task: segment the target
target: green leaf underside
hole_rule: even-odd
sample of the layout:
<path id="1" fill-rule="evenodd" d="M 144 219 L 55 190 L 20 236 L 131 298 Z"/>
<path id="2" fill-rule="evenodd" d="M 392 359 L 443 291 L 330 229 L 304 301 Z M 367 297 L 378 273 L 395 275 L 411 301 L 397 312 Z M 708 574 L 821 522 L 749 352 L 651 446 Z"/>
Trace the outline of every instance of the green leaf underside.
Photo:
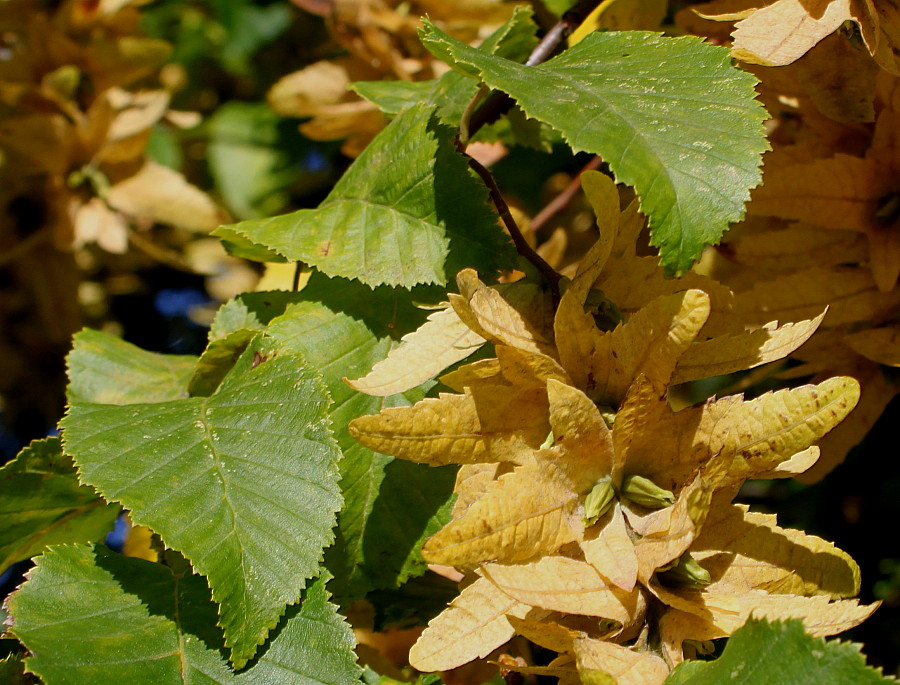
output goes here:
<path id="1" fill-rule="evenodd" d="M 131 510 L 133 520 L 158 532 L 166 545 L 183 553 L 206 578 L 220 607 L 221 621 L 236 668 L 246 663 L 288 604 L 297 600 L 306 580 L 317 572 L 323 548 L 332 541 L 332 529 L 341 500 L 337 484 L 339 451 L 330 433 L 327 416 L 329 398 L 319 378 L 299 355 L 278 350 L 261 337 L 251 343 L 212 396 L 151 404 L 113 406 L 88 403 L 73 403 L 63 423 L 65 451 L 73 456 L 82 478 L 107 497 Z"/>
<path id="2" fill-rule="evenodd" d="M 801 621 L 772 622 L 751 619 L 731 636 L 722 655 L 713 662 L 691 661 L 678 666 L 665 681 L 665 685 L 718 685 L 731 682 L 743 685 L 878 685 L 895 682 L 884 677 L 878 671 L 867 666 L 857 644 L 813 637 L 806 633 Z"/>
<path id="3" fill-rule="evenodd" d="M 256 243 L 271 248 L 290 260 L 302 261 L 331 276 L 353 277 L 373 287 L 382 284 L 410 287 L 422 283 L 446 283 L 468 265 L 488 274 L 514 266 L 515 254 L 510 241 L 497 224 L 496 214 L 488 207 L 486 189 L 453 145 L 453 130 L 436 121 L 434 106 L 417 105 L 402 112 L 375 138 L 343 176 L 320 206 L 269 219 L 243 222 L 226 227 Z"/>
<path id="4" fill-rule="evenodd" d="M 91 402 L 120 405 L 175 400 L 187 397 L 187 384 L 193 373 L 197 357 L 185 355 L 168 355 L 149 352 L 116 337 L 96 330 L 85 329 L 74 336 L 72 350 L 67 358 L 69 384 L 67 391 L 69 402 Z"/>
<path id="5" fill-rule="evenodd" d="M 455 69 L 477 70 L 484 82 L 513 96 L 527 115 L 557 128 L 574 150 L 599 154 L 610 166 L 618 181 L 633 186 L 641 199 L 641 210 L 649 217 L 652 244 L 660 248 L 661 260 L 668 272 L 684 272 L 698 258 L 704 246 L 718 242 L 729 223 L 741 219 L 750 189 L 760 183 L 761 154 L 767 147 L 762 124 L 766 111 L 754 98 L 755 77 L 731 66 L 728 49 L 707 44 L 692 36 L 672 38 L 649 32 L 594 32 L 557 57 L 537 67 L 527 67 L 479 51 L 446 35 L 426 20 L 422 34 L 423 44 L 437 56 L 451 54 Z"/>
<path id="6" fill-rule="evenodd" d="M 287 263 L 289 260 L 274 250 L 254 242 L 236 230 L 233 225 L 225 225 L 214 229 L 210 234 L 221 239 L 223 246 L 227 253 L 235 257 L 263 263 Z"/>
<path id="7" fill-rule="evenodd" d="M 225 336 L 211 341 L 197 361 L 194 373 L 188 387 L 191 397 L 204 397 L 212 394 L 255 336 L 260 334 L 259 330 L 243 328 L 231 332 Z"/>
<path id="8" fill-rule="evenodd" d="M 182 576 L 166 566 L 116 554 L 104 547 L 78 546 L 53 548 L 40 558 L 28 581 L 9 600 L 16 635 L 34 655 L 25 660 L 28 668 L 52 685 L 125 682 L 131 685 L 159 685 L 198 683 L 288 685 L 298 683 L 323 683 L 345 685 L 356 682 L 360 671 L 355 662 L 353 633 L 329 601 L 322 578 L 307 587 L 301 606 L 290 607 L 253 664 L 239 675 L 232 672 L 220 649 L 222 634 L 215 624 L 216 609 L 204 580 L 196 575 Z"/>
<path id="9" fill-rule="evenodd" d="M 428 300 L 431 293 L 414 293 L 382 287 L 373 290 L 356 282 L 340 279 L 329 279 L 316 272 L 299 295 L 301 300 L 270 325 L 269 334 L 290 348 L 302 352 L 312 366 L 320 370 L 334 402 L 331 409 L 332 426 L 344 456 L 340 463 L 344 507 L 338 517 L 335 545 L 327 551 L 326 562 L 335 577 L 331 587 L 342 602 L 362 596 L 370 589 L 395 587 L 411 576 L 424 572 L 426 566 L 419 552 L 424 539 L 438 530 L 448 518 L 449 498 L 453 488 L 455 469 L 432 469 L 372 452 L 355 441 L 346 430 L 351 418 L 380 411 L 381 407 L 408 405 L 422 397 L 421 389 L 381 399 L 353 391 L 341 378 L 366 373 L 376 362 L 384 359 L 403 334 L 418 327 L 427 314 L 411 305 L 413 300 Z"/>
<path id="10" fill-rule="evenodd" d="M 102 539 L 111 529 L 119 510 L 118 506 L 106 504 L 92 488 L 79 484 L 71 458 L 62 454 L 59 437 L 34 441 L 13 460 L 0 468 L 0 574 L 13 563 L 41 553 L 46 545 L 62 543 L 89 542 Z"/>

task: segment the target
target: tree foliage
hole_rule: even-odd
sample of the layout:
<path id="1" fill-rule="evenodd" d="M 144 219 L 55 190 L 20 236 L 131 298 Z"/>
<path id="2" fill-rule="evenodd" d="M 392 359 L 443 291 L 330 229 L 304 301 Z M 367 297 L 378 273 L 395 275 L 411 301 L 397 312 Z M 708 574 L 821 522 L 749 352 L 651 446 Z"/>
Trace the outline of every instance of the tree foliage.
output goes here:
<path id="1" fill-rule="evenodd" d="M 499 674 L 620 685 L 887 681 L 848 643 L 822 641 L 863 623 L 880 603 L 862 599 L 858 561 L 823 537 L 789 527 L 744 502 L 749 483 L 820 479 L 863 438 L 897 390 L 900 241 L 897 237 L 897 7 L 881 3 L 711 2 L 701 5 L 615 0 L 563 3 L 294 1 L 297 16 L 322 15 L 341 56 L 310 56 L 301 71 L 280 75 L 267 97 L 279 115 L 300 117 L 305 142 L 339 140 L 350 164 L 316 204 L 273 217 L 295 172 L 278 118 L 260 105 L 227 103 L 206 126 L 211 179 L 235 220 L 181 173 L 179 138 L 160 122 L 187 126 L 198 118 L 170 107 L 177 77 L 160 69 L 172 46 L 138 28 L 193 10 L 173 1 L 157 13 L 129 0 L 28 5 L 12 0 L 0 7 L 0 23 L 14 39 L 0 70 L 2 172 L 14 178 L 9 198 L 41 198 L 47 243 L 11 231 L 7 240 L 21 279 L 41 250 L 68 264 L 64 283 L 90 282 L 86 266 L 137 250 L 189 269 L 178 254 L 209 248 L 216 265 L 254 261 L 265 277 L 209 311 L 209 334 L 201 354 L 161 354 L 92 328 L 75 333 L 67 359 L 66 409 L 56 436 L 34 441 L 0 470 L 0 570 L 33 558 L 26 580 L 7 598 L 0 677 L 10 682 L 263 683 L 431 682 L 425 674 L 459 669 L 472 684 Z M 219 59 L 236 79 L 252 73 L 253 56 L 291 23 L 285 4 L 210 3 L 228 41 Z M 542 172 L 561 156 L 581 170 L 556 200 L 536 214 L 504 187 L 503 164 L 526 152 Z M 122 554 L 100 542 L 119 515 L 131 526 Z M 72 314 L 55 333 L 67 340 L 81 314 Z M 176 49 L 184 76 L 197 65 Z M 157 75 L 168 87 L 138 87 Z M 566 212 L 580 201 L 582 222 Z"/>

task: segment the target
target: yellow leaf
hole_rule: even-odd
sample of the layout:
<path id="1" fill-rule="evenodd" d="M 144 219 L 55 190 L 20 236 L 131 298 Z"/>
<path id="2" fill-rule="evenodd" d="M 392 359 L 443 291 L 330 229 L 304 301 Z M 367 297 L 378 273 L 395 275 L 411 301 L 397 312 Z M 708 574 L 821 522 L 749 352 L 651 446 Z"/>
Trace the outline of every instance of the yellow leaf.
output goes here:
<path id="1" fill-rule="evenodd" d="M 578 389 L 551 379 L 547 384 L 550 419 L 555 445 L 549 452 L 553 452 L 553 461 L 566 472 L 577 492 L 584 493 L 590 490 L 599 479 L 610 474 L 613 456 L 613 446 L 611 433 L 595 404 Z"/>
<path id="2" fill-rule="evenodd" d="M 540 621 L 511 617 L 507 618 L 515 630 L 516 634 L 520 635 L 540 646 L 560 653 L 572 650 L 573 639 L 584 635 L 583 631 L 567 627 L 555 621 L 548 620 Z"/>
<path id="3" fill-rule="evenodd" d="M 479 578 L 459 595 L 448 608 L 431 621 L 409 653 L 410 664 L 418 670 L 427 672 L 448 670 L 485 656 L 514 636 L 514 629 L 507 619 L 507 615 L 525 617 L 532 608 L 509 597 L 484 578 Z"/>
<path id="4" fill-rule="evenodd" d="M 818 446 L 812 446 L 804 450 L 796 453 L 778 464 L 771 470 L 756 475 L 755 478 L 762 479 L 774 479 L 791 478 L 803 473 L 812 467 L 818 460 L 820 456 L 820 450 Z"/>
<path id="5" fill-rule="evenodd" d="M 677 493 L 692 478 L 699 467 L 708 462 L 718 449 L 709 443 L 721 420 L 741 401 L 741 397 L 727 397 L 717 401 L 685 408 L 677 412 L 672 411 L 665 397 L 646 380 L 640 377 L 631 386 L 617 415 L 613 430 L 616 463 L 614 469 L 618 481 L 623 475 L 638 475 L 648 478 L 660 487 Z"/>
<path id="6" fill-rule="evenodd" d="M 467 464 L 462 465 L 457 473 L 454 489 L 456 496 L 451 514 L 454 519 L 462 516 L 470 505 L 482 497 L 486 493 L 488 485 L 501 475 L 510 471 L 501 469 L 511 466 L 508 461 L 499 463 L 489 463 Z"/>
<path id="7" fill-rule="evenodd" d="M 712 507 L 700 534 L 691 547 L 691 553 L 710 573 L 713 580 L 707 591 L 737 595 L 757 588 L 772 593 L 802 595 L 826 595 L 832 597 L 852 597 L 859 592 L 859 567 L 849 555 L 825 540 L 796 530 L 777 527 L 775 516 L 749 512 L 745 505 L 729 505 L 717 500 Z"/>
<path id="8" fill-rule="evenodd" d="M 587 562 L 617 587 L 626 592 L 632 592 L 637 581 L 638 564 L 633 541 L 630 534 L 620 505 L 615 504 L 605 517 L 595 526 L 589 530 L 580 545 Z"/>
<path id="9" fill-rule="evenodd" d="M 142 91 L 137 93 L 131 93 L 119 88 L 112 88 L 105 94 L 117 113 L 109 128 L 107 135 L 110 141 L 122 140 L 139 134 L 147 130 L 162 119 L 167 113 L 171 97 L 167 90 Z"/>
<path id="10" fill-rule="evenodd" d="M 538 390 L 524 390 L 512 393 L 504 386 L 484 385 L 468 389 L 463 395 L 441 394 L 438 399 L 428 398 L 410 407 L 389 408 L 376 415 L 358 417 L 349 424 L 349 432 L 360 443 L 377 452 L 432 465 L 480 463 L 494 461 L 530 461 L 532 452 L 541 445 L 550 429 L 547 417 L 547 405 L 543 392 Z"/>
<path id="11" fill-rule="evenodd" d="M 427 540 L 422 550 L 423 557 L 431 563 L 459 566 L 469 565 L 491 560 L 500 560 L 511 563 L 528 559 L 536 555 L 553 553 L 566 543 L 580 539 L 583 535 L 580 500 L 563 474 L 551 464 L 534 464 L 521 467 L 488 484 L 484 495 L 469 506 L 462 516 L 452 521 Z"/>
<path id="12" fill-rule="evenodd" d="M 838 153 L 833 158 L 816 160 L 810 163 L 775 166 L 767 169 L 764 185 L 754 191 L 750 211 L 755 214 L 792 219 L 829 228 L 861 230 L 874 219 L 874 204 L 888 192 L 890 180 L 869 160 Z"/>
<path id="13" fill-rule="evenodd" d="M 573 283 L 579 291 L 579 295 L 584 296 L 591 287 L 606 263 L 613 249 L 619 230 L 621 216 L 619 194 L 615 183 L 608 175 L 589 170 L 581 174 L 580 179 L 583 190 L 594 211 L 596 224 L 600 233 L 600 238 L 581 262 L 576 275 L 577 285 Z"/>
<path id="14" fill-rule="evenodd" d="M 79 247 L 94 242 L 108 252 L 116 254 L 124 254 L 128 247 L 128 226 L 120 214 L 111 210 L 105 202 L 99 198 L 94 197 L 78 208 L 74 223 L 74 236 L 73 247 Z"/>
<path id="15" fill-rule="evenodd" d="M 150 561 L 155 563 L 159 561 L 159 556 L 152 543 L 153 531 L 145 526 L 131 524 L 129 528 L 127 537 L 121 552 L 127 556 L 134 557 Z"/>
<path id="16" fill-rule="evenodd" d="M 133 218 L 166 224 L 187 230 L 202 232 L 212 231 L 227 219 L 224 212 L 218 208 L 208 195 L 185 180 L 181 174 L 167 167 L 148 161 L 138 173 L 112 186 L 107 199 L 112 207 Z"/>
<path id="17" fill-rule="evenodd" d="M 892 155 L 885 159 L 885 150 L 895 150 L 894 131 L 900 123 L 900 119 L 888 109 L 879 114 L 874 142 L 865 159 L 843 154 L 802 164 L 773 166 L 767 173 L 766 183 L 755 192 L 750 208 L 753 213 L 805 221 L 829 228 L 856 230 L 865 234 L 869 242 L 870 265 L 877 284 L 886 293 L 892 289 L 900 272 L 900 237 L 892 224 L 883 220 L 880 215 L 884 198 L 890 195 L 896 182 L 897 173 Z"/>
<path id="18" fill-rule="evenodd" d="M 771 66 L 782 66 L 793 62 L 803 55 L 818 42 L 833 32 L 845 21 L 851 19 L 850 0 L 777 0 L 777 2 L 758 10 L 735 25 L 732 55 L 744 61 Z"/>
<path id="19" fill-rule="evenodd" d="M 568 373 L 556 360 L 541 354 L 525 351 L 517 348 L 504 345 L 495 345 L 495 351 L 503 377 L 515 386 L 526 388 L 544 388 L 550 380 L 571 384 Z"/>
<path id="20" fill-rule="evenodd" d="M 375 396 L 386 396 L 406 391 L 433 377 L 449 366 L 467 357 L 486 342 L 482 337 L 468 328 L 460 319 L 451 306 L 430 314 L 427 322 L 418 329 L 402 338 L 404 344 L 392 350 L 385 359 L 375 364 L 370 372 L 362 378 L 346 381 L 353 389 Z"/>
<path id="21" fill-rule="evenodd" d="M 878 603 L 861 606 L 857 600 L 840 600 L 832 601 L 829 597 L 820 595 L 810 597 L 781 594 L 770 594 L 762 590 L 751 590 L 737 595 L 714 593 L 708 588 L 702 591 L 665 588 L 654 580 L 650 586 L 654 594 L 665 603 L 682 611 L 691 613 L 710 622 L 714 627 L 729 635 L 742 626 L 750 616 L 773 620 L 802 619 L 809 633 L 818 637 L 833 635 L 854 627 L 870 616 L 879 607 Z"/>
<path id="22" fill-rule="evenodd" d="M 751 368 L 786 357 L 808 340 L 820 325 L 826 313 L 824 310 L 819 316 L 813 319 L 777 327 L 777 323 L 773 322 L 760 329 L 718 337 L 691 345 L 678 362 L 672 382 L 679 383 L 720 375 L 724 375 Z"/>
<path id="23" fill-rule="evenodd" d="M 719 422 L 710 438 L 710 449 L 735 456 L 727 478 L 732 482 L 739 482 L 773 469 L 786 458 L 809 447 L 839 423 L 854 407 L 859 397 L 859 385 L 855 379 L 837 376 L 816 386 L 804 386 L 766 394 L 737 406 Z"/>
<path id="24" fill-rule="evenodd" d="M 617 621 L 625 628 L 643 620 L 647 604 L 641 589 L 626 592 L 612 585 L 587 562 L 559 556 L 546 556 L 536 562 L 516 565 L 488 564 L 482 568 L 483 575 L 508 595 L 526 604 L 564 613 L 600 617 Z"/>
<path id="25" fill-rule="evenodd" d="M 574 649 L 578 666 L 580 672 L 595 670 L 605 672 L 614 678 L 617 685 L 661 685 L 669 674 L 669 668 L 661 658 L 648 652 L 639 652 L 621 645 L 589 638 L 579 638 L 574 641 Z"/>
<path id="26" fill-rule="evenodd" d="M 483 384 L 487 381 L 495 385 L 509 385 L 502 376 L 498 359 L 485 359 L 468 364 L 440 377 L 440 381 L 445 385 L 454 390 L 461 393 L 468 387 Z"/>
<path id="27" fill-rule="evenodd" d="M 466 268 L 457 275 L 457 282 L 460 289 L 460 296 L 451 298 L 451 302 L 462 320 L 468 323 L 474 317 L 478 327 L 472 327 L 475 331 L 490 341 L 549 356 L 555 356 L 551 324 L 552 318 L 552 307 L 549 296 L 540 284 L 523 281 L 491 287 L 487 286 L 479 280 L 475 271 Z"/>
<path id="28" fill-rule="evenodd" d="M 709 296 L 698 289 L 656 298 L 636 313 L 625 323 L 600 338 L 589 359 L 584 389 L 586 393 L 602 402 L 617 406 L 624 397 L 629 386 L 642 373 L 659 392 L 664 391 L 671 379 L 677 361 L 697 336 L 709 314 Z"/>
<path id="29" fill-rule="evenodd" d="M 271 107 L 282 116 L 303 117 L 315 116 L 323 113 L 326 106 L 336 104 L 347 99 L 350 80 L 345 67 L 338 62 L 323 60 L 312 64 L 299 71 L 284 76 L 270 89 L 267 98 Z"/>

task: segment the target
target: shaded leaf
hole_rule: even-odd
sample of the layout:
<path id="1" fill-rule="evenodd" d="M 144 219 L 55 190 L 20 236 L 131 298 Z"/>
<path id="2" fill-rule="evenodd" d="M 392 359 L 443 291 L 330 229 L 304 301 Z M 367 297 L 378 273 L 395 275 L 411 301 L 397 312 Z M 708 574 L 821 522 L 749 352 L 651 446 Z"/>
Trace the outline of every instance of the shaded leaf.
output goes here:
<path id="1" fill-rule="evenodd" d="M 0 681 L 8 685 L 36 685 L 37 681 L 30 675 L 25 673 L 24 658 L 22 654 L 12 654 L 0 659 Z"/>
<path id="2" fill-rule="evenodd" d="M 70 457 L 63 455 L 59 437 L 34 441 L 0 469 L 0 573 L 14 563 L 42 552 L 46 545 L 101 540 L 111 529 L 120 508 L 103 501 L 92 488 L 80 484 Z"/>
<path id="3" fill-rule="evenodd" d="M 290 603 L 296 602 L 307 578 L 317 572 L 322 548 L 333 540 L 331 529 L 341 502 L 337 484 L 339 451 L 328 426 L 327 408 L 330 401 L 319 377 L 298 356 L 256 340 L 246 350 L 211 397 L 119 406 L 84 402 L 72 403 L 63 422 L 65 450 L 73 455 L 83 480 L 97 488 L 108 500 L 120 502 L 130 510 L 133 521 L 156 530 L 168 546 L 183 553 L 208 580 L 221 610 L 221 623 L 236 666 L 244 665 Z M 257 353 L 268 361 L 253 365 Z"/>

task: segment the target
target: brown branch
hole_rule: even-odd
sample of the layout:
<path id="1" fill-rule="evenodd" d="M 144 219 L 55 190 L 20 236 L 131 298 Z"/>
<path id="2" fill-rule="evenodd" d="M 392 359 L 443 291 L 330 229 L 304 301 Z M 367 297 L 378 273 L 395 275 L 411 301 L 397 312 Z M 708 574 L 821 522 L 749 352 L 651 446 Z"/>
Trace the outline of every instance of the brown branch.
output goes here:
<path id="1" fill-rule="evenodd" d="M 540 230 L 547 221 L 566 207 L 581 187 L 580 181 L 580 177 L 585 171 L 598 169 L 603 163 L 602 159 L 598 156 L 594 156 L 561 192 L 542 209 L 534 218 L 531 223 L 532 230 L 536 233 Z"/>
<path id="2" fill-rule="evenodd" d="M 545 35 L 526 60 L 526 66 L 535 66 L 549 59 L 571 34 L 590 14 L 603 0 L 578 0 Z M 470 124 L 468 134 L 470 138 L 485 125 L 492 123 L 511 109 L 514 102 L 507 94 L 500 91 L 495 91 L 490 95 L 473 115 Z"/>
<path id="3" fill-rule="evenodd" d="M 549 286 L 554 303 L 558 302 L 560 297 L 559 282 L 562 276 L 552 267 L 529 245 L 511 214 L 509 207 L 502 195 L 491 172 L 473 157 L 466 155 L 470 166 L 479 176 L 488 188 L 491 199 L 510 235 L 518 253 L 534 265 L 547 281 Z M 465 155 L 464 151 L 460 146 L 461 150 Z"/>

